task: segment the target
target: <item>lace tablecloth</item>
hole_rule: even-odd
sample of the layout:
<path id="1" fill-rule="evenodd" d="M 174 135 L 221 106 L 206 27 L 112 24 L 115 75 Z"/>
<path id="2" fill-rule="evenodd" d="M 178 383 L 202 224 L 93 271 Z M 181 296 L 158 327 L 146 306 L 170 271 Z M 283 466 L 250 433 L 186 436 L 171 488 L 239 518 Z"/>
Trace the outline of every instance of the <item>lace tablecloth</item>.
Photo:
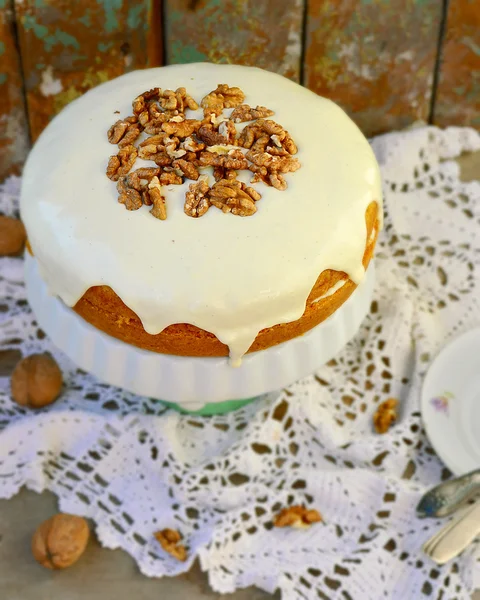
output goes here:
<path id="1" fill-rule="evenodd" d="M 23 355 L 41 351 L 52 351 L 64 371 L 67 385 L 61 399 L 49 408 L 34 412 L 16 405 L 10 398 L 8 377 L 0 378 L 0 497 L 9 498 L 24 485 L 39 492 L 48 488 L 58 496 L 61 510 L 92 517 L 101 543 L 110 548 L 122 548 L 134 557 L 145 576 L 157 577 L 182 573 L 198 557 L 214 589 L 223 593 L 253 584 L 271 592 L 280 587 L 283 599 L 415 599 L 424 597 L 467 600 L 475 587 L 480 587 L 480 544 L 473 544 L 459 559 L 439 568 L 420 553 L 421 544 L 437 530 L 441 521 L 415 519 L 415 506 L 423 490 L 449 475 L 426 439 L 419 410 L 421 380 L 432 357 L 452 336 L 480 323 L 480 183 L 461 183 L 455 157 L 480 148 L 480 136 L 471 129 L 426 127 L 380 136 L 372 142 L 383 172 L 386 217 L 377 252 L 377 284 L 371 311 L 359 333 L 343 352 L 317 373 L 279 393 L 278 399 L 257 402 L 229 415 L 207 418 L 183 416 L 154 401 L 107 386 L 77 368 L 54 348 L 37 325 L 25 299 L 21 258 L 0 258 L 0 342 L 2 350 L 20 350 Z M 326 522 L 305 530 L 279 529 L 272 527 L 272 516 L 283 506 L 302 503 L 320 510 Z M 377 404 L 393 395 L 401 401 L 400 421 L 383 437 L 372 431 L 372 415 Z M 168 527 L 181 531 L 189 548 L 189 560 L 182 564 L 163 552 L 152 532 Z M 20 180 L 12 177 L 0 189 L 0 212 L 16 214 Z"/>

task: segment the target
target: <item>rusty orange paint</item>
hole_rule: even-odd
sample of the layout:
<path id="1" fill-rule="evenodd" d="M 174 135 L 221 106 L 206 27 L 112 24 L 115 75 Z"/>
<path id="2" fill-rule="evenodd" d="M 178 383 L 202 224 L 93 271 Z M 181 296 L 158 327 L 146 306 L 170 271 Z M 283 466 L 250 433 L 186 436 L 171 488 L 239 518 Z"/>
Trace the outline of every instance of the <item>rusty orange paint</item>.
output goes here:
<path id="1" fill-rule="evenodd" d="M 330 98 L 340 104 L 368 136 L 404 127 L 418 120 L 427 120 L 429 115 L 438 38 L 441 19 L 442 3 L 437 0 L 309 0 L 308 7 L 305 58 L 305 85 L 317 93 Z"/>
<path id="2" fill-rule="evenodd" d="M 284 75 L 298 82 L 300 76 L 302 21 L 304 0 L 165 0 L 166 25 L 165 30 L 167 62 L 171 64 L 207 61 L 217 63 L 229 63 L 258 66 Z"/>
<path id="3" fill-rule="evenodd" d="M 434 123 L 442 126 L 457 125 L 469 125 L 480 129 L 480 7 L 479 0 L 455 0 L 449 3 L 445 36 L 441 52 L 441 62 L 434 114 Z"/>
<path id="4" fill-rule="evenodd" d="M 30 129 L 34 141 L 51 118 L 67 104 L 94 86 L 131 70 L 159 64 L 162 44 L 161 25 L 151 19 L 158 18 L 158 14 L 151 10 L 150 0 L 84 0 L 80 3 L 67 0 L 15 0 L 18 31 L 24 71 Z"/>
<path id="5" fill-rule="evenodd" d="M 13 7 L 9 0 L 0 1 L 0 181 L 11 173 L 18 173 L 25 159 L 28 149 L 28 130 L 23 93 L 23 87 L 20 58 L 15 44 L 14 29 L 14 14 Z"/>

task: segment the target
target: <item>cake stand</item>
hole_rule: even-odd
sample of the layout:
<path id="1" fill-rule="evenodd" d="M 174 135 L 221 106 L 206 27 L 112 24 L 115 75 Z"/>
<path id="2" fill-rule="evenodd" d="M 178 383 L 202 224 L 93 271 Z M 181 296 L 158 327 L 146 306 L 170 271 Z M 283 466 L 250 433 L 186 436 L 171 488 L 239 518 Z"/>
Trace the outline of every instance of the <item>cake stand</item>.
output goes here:
<path id="1" fill-rule="evenodd" d="M 27 297 L 40 326 L 50 337 L 55 345 L 83 370 L 90 372 L 109 384 L 121 387 L 131 392 L 159 400 L 179 410 L 201 414 L 217 414 L 238 408 L 262 395 L 273 392 L 311 373 L 334 357 L 356 333 L 370 306 L 374 284 L 374 266 L 372 261 L 363 280 L 350 297 L 334 314 L 304 335 L 265 350 L 245 355 L 240 367 L 233 368 L 226 357 L 211 358 L 174 356 L 156 353 L 132 346 L 105 334 L 88 323 L 56 297 L 49 295 L 46 285 L 40 275 L 36 259 L 26 253 L 25 270 Z"/>

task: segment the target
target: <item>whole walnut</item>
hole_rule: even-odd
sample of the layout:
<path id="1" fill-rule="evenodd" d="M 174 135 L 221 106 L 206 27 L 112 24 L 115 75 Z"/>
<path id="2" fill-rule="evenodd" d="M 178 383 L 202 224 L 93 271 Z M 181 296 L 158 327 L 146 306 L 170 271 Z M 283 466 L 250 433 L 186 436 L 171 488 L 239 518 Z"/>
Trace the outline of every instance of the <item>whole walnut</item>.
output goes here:
<path id="1" fill-rule="evenodd" d="M 74 564 L 84 552 L 89 538 L 89 526 L 84 518 L 69 514 L 59 513 L 45 521 L 39 526 L 32 537 L 31 548 L 35 560 L 43 566 L 50 569 L 64 569 Z"/>
<path id="2" fill-rule="evenodd" d="M 34 354 L 23 359 L 16 365 L 11 378 L 11 391 L 13 398 L 19 405 L 35 408 L 40 408 L 48 405 L 55 401 L 59 395 L 62 387 L 63 381 L 62 373 L 55 360 L 48 354 Z"/>
<path id="3" fill-rule="evenodd" d="M 0 256 L 13 255 L 20 253 L 24 246 L 26 239 L 26 232 L 23 223 L 18 219 L 1 215 L 0 216 Z"/>

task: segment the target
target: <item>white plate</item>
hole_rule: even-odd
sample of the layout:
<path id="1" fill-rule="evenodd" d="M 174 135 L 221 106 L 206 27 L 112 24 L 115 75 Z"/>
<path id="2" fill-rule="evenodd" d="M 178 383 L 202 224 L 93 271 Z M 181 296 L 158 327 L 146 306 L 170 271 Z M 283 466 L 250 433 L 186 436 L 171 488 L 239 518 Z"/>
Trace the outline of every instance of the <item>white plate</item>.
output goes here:
<path id="1" fill-rule="evenodd" d="M 178 404 L 188 410 L 197 410 L 208 404 L 255 397 L 281 388 L 311 373 L 333 357 L 357 332 L 370 307 L 374 283 L 374 266 L 373 260 L 364 279 L 348 300 L 331 316 L 306 334 L 265 350 L 246 355 L 239 369 L 231 367 L 227 358 L 202 358 L 164 355 L 137 348 L 107 335 L 90 325 L 57 298 L 49 295 L 47 288 L 40 276 L 36 260 L 27 254 L 25 262 L 27 297 L 41 327 L 50 337 L 54 344 L 82 368 L 109 383 L 139 394 Z"/>
<path id="2" fill-rule="evenodd" d="M 426 376 L 423 387 L 421 405 L 423 419 L 428 437 L 441 459 L 454 474 L 460 475 L 480 467 L 480 328 L 476 328 L 455 339 L 440 352 L 432 364 Z"/>

